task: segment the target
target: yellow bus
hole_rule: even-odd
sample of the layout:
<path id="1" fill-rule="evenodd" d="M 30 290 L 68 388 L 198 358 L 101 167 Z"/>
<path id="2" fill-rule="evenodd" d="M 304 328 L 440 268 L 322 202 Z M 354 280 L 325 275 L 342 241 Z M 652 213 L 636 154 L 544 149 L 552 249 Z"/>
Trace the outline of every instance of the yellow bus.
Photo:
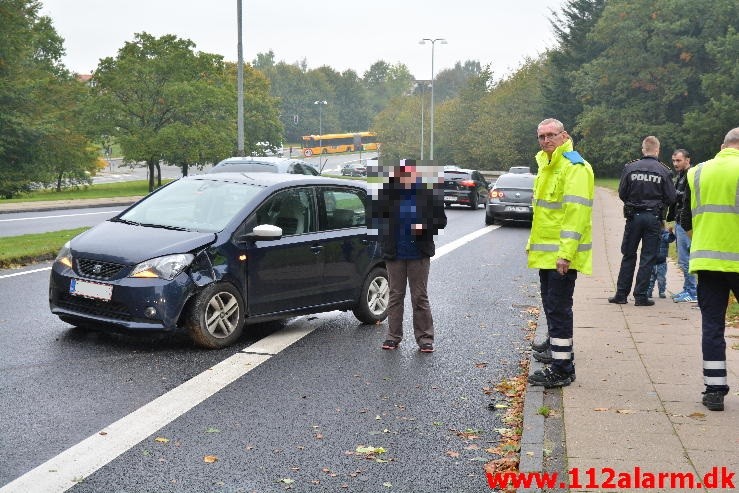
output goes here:
<path id="1" fill-rule="evenodd" d="M 354 132 L 348 133 L 301 136 L 301 145 L 304 156 L 309 157 L 315 154 L 321 154 L 378 150 L 379 145 L 377 141 L 377 135 L 373 132 Z"/>

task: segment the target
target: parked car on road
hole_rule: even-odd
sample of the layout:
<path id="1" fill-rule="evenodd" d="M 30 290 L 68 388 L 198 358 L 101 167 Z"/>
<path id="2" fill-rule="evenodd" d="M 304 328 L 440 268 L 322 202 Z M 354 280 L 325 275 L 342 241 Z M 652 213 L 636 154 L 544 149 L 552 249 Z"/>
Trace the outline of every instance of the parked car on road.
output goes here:
<path id="1" fill-rule="evenodd" d="M 158 331 L 187 331 L 197 345 L 208 348 L 223 348 L 238 340 L 246 324 L 338 309 L 351 310 L 362 323 L 373 323 L 385 319 L 388 300 L 387 273 L 378 243 L 368 235 L 366 224 L 367 191 L 364 182 L 271 173 L 211 173 L 182 178 L 159 189 L 111 219 L 75 237 L 63 246 L 51 268 L 49 296 L 51 311 L 64 321 L 78 327 L 135 332 Z"/>
<path id="2" fill-rule="evenodd" d="M 267 172 L 278 173 L 299 174 L 317 176 L 321 174 L 308 162 L 297 159 L 274 157 L 231 157 L 221 161 L 212 168 L 208 173 L 232 172 Z"/>
<path id="3" fill-rule="evenodd" d="M 348 163 L 342 166 L 341 171 L 342 176 L 352 176 L 354 177 L 367 176 L 367 169 L 365 165 L 360 163 Z"/>
<path id="4" fill-rule="evenodd" d="M 443 189 L 445 206 L 449 207 L 456 204 L 468 206 L 473 209 L 477 209 L 480 204 L 486 204 L 488 200 L 488 182 L 479 171 L 446 166 L 444 169 L 444 182 Z"/>
<path id="5" fill-rule="evenodd" d="M 505 173 L 499 177 L 489 194 L 489 202 L 486 208 L 485 224 L 492 225 L 497 221 L 526 221 L 530 222 L 533 218 L 532 200 L 533 194 L 533 188 L 536 176 L 532 174 L 512 173 Z"/>

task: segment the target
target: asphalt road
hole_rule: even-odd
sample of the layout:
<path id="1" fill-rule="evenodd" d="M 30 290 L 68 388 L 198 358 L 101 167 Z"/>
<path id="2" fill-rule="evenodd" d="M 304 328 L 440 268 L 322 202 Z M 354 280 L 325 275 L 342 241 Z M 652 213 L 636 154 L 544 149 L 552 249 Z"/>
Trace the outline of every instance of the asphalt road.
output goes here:
<path id="1" fill-rule="evenodd" d="M 380 350 L 386 325 L 360 326 L 351 313 L 333 312 L 250 329 L 238 344 L 221 352 L 195 349 L 186 338 L 133 337 L 79 332 L 49 314 L 47 301 L 48 263 L 0 273 L 0 455 L 0 493 L 6 484 L 89 437 L 96 437 L 113 423 L 239 352 L 258 347 L 261 337 L 310 328 L 315 330 L 143 439 L 87 477 L 66 478 L 71 492 L 231 492 L 314 491 L 477 492 L 487 490 L 482 464 L 494 457 L 484 450 L 498 442 L 497 429 L 506 427 L 499 414 L 486 409 L 491 397 L 482 390 L 516 374 L 529 316 L 525 308 L 538 303 L 536 273 L 526 269 L 523 249 L 529 232 L 525 227 L 497 227 L 432 262 L 429 290 L 437 333 L 435 354 L 419 354 L 412 338 L 410 312 L 406 306 L 406 338 L 397 352 Z M 437 244 L 451 246 L 455 240 L 484 227 L 484 211 L 448 209 L 449 225 Z M 373 460 L 355 451 L 362 445 L 386 449 Z M 218 457 L 214 463 L 205 462 L 206 455 Z"/>

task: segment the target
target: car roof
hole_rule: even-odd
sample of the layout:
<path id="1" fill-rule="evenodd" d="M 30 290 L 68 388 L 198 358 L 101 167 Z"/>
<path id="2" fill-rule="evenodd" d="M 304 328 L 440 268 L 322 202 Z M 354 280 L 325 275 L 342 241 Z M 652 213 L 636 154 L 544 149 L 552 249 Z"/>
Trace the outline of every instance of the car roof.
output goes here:
<path id="1" fill-rule="evenodd" d="M 532 187 L 535 179 L 536 175 L 529 173 L 504 173 L 496 180 L 495 187 L 504 186 Z"/>
<path id="2" fill-rule="evenodd" d="M 220 173 L 195 175 L 182 178 L 180 179 L 207 180 L 213 181 L 234 182 L 266 187 L 270 187 L 282 185 L 333 185 L 347 187 L 366 188 L 365 182 L 360 181 L 309 175 L 269 173 L 259 172 L 252 173 L 246 172 L 224 172 Z"/>
<path id="3" fill-rule="evenodd" d="M 240 157 L 230 157 L 223 160 L 214 166 L 239 164 L 260 163 L 278 165 L 285 165 L 299 163 L 311 166 L 309 162 L 299 159 L 270 156 L 258 157 L 252 156 Z"/>

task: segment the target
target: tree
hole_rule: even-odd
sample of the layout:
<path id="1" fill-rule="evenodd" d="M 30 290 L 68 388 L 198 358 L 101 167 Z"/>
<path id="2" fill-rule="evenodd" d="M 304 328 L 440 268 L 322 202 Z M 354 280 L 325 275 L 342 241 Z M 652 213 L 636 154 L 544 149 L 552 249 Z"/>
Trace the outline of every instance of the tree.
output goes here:
<path id="1" fill-rule="evenodd" d="M 453 68 L 440 71 L 435 77 L 435 85 L 434 89 L 435 95 L 435 100 L 440 103 L 446 100 L 456 97 L 467 85 L 467 83 L 470 78 L 479 76 L 483 70 L 479 61 L 473 60 L 466 60 L 463 65 L 460 61 L 456 62 Z"/>
<path id="2" fill-rule="evenodd" d="M 167 35 L 157 38 L 142 32 L 120 49 L 116 58 L 109 57 L 101 60 L 93 78 L 93 87 L 96 97 L 91 108 L 100 133 L 115 136 L 126 159 L 136 162 L 145 161 L 149 169 L 149 189 L 153 191 L 155 171 L 161 185 L 159 162 L 165 160 L 180 165 L 185 173 L 188 165 L 202 165 L 218 156 L 234 153 L 236 137 L 235 128 L 236 95 L 234 69 L 229 71 L 221 56 L 204 53 L 195 53 L 192 41 Z M 263 115 L 257 109 L 257 115 L 246 115 L 245 121 L 253 121 Z M 253 148 L 257 140 L 250 141 Z M 266 97 L 266 89 L 260 94 Z"/>
<path id="3" fill-rule="evenodd" d="M 377 114 L 385 108 L 390 102 L 396 98 L 410 94 L 413 88 L 415 79 L 408 69 L 404 64 L 399 63 L 395 65 L 391 65 L 384 61 L 380 60 L 371 65 L 369 69 L 364 73 L 363 78 L 364 84 L 369 93 L 369 99 L 370 109 L 373 114 Z"/>
<path id="4" fill-rule="evenodd" d="M 0 195 L 10 197 L 29 188 L 34 183 L 55 184 L 59 187 L 68 182 L 90 182 L 90 173 L 94 168 L 95 156 L 82 132 L 82 126 L 75 107 L 85 95 L 84 89 L 61 64 L 63 41 L 55 31 L 49 18 L 37 15 L 41 6 L 39 2 L 30 0 L 4 0 L 0 8 L 0 108 Z"/>

